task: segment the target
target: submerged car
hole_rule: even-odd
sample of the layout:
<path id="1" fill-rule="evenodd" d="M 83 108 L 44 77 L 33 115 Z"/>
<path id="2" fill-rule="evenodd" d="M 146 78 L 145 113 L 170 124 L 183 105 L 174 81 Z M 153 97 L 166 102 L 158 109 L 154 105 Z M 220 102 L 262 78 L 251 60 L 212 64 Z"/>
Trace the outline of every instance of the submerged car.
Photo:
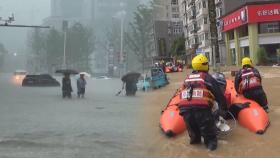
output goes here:
<path id="1" fill-rule="evenodd" d="M 60 86 L 60 83 L 54 78 L 50 75 L 48 74 L 41 74 L 39 75 L 28 75 L 24 78 L 22 82 L 22 86 L 26 86 L 37 87 L 35 86 L 42 87 L 53 87 Z"/>
<path id="2" fill-rule="evenodd" d="M 18 85 L 22 84 L 23 79 L 26 77 L 27 73 L 27 71 L 23 70 L 16 70 L 14 73 L 13 78 L 13 82 Z"/>
<path id="3" fill-rule="evenodd" d="M 167 78 L 167 76 L 162 69 L 163 68 L 159 68 L 155 67 L 156 68 L 152 68 L 151 71 L 151 87 L 155 89 L 158 88 L 162 87 L 168 84 L 169 84 L 169 82 Z"/>

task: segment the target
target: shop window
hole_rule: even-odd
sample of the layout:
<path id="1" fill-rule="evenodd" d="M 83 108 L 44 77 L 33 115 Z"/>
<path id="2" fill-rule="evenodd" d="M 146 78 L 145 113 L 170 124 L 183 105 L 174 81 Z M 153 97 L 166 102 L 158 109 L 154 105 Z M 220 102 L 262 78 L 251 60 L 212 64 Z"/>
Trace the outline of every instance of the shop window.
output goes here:
<path id="1" fill-rule="evenodd" d="M 280 32 L 280 22 L 269 22 L 267 23 L 260 23 L 259 26 L 259 33 L 275 33 Z"/>
<path id="2" fill-rule="evenodd" d="M 240 37 L 244 37 L 248 36 L 248 26 L 246 25 L 241 27 L 240 27 L 239 31 L 239 35 Z"/>
<path id="3" fill-rule="evenodd" d="M 230 49 L 231 55 L 232 62 L 231 60 L 232 65 L 237 65 L 237 62 L 236 58 L 237 60 L 235 48 L 232 49 Z"/>
<path id="4" fill-rule="evenodd" d="M 232 30 L 228 32 L 229 38 L 229 40 L 234 40 L 234 30 Z"/>
<path id="5" fill-rule="evenodd" d="M 242 54 L 242 58 L 245 57 L 250 57 L 250 54 L 249 47 L 242 47 L 241 50 Z"/>

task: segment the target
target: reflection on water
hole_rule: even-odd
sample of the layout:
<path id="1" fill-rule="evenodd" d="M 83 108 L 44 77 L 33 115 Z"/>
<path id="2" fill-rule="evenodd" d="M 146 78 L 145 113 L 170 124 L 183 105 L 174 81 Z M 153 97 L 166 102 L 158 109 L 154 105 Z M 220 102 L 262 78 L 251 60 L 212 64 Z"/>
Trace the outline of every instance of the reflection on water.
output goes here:
<path id="1" fill-rule="evenodd" d="M 135 157 L 133 151 L 135 140 L 137 121 L 137 114 L 140 107 L 141 93 L 136 97 L 132 97 L 128 98 L 123 96 L 115 97 L 116 92 L 121 88 L 121 83 L 119 79 L 105 80 L 88 79 L 85 99 L 78 99 L 73 92 L 73 99 L 67 99 L 63 100 L 61 96 L 61 88 L 35 87 L 37 88 L 23 87 L 15 85 L 11 81 L 11 75 L 0 75 L 0 86 L 2 90 L 0 93 L 0 157 L 27 158 L 33 157 L 36 158 L 40 157 L 44 158 L 79 157 Z M 75 80 L 72 78 L 72 85 L 76 93 L 76 87 Z M 61 82 L 61 77 L 57 79 Z"/>
<path id="2" fill-rule="evenodd" d="M 141 111 L 142 113 L 142 129 L 147 129 L 138 135 L 142 143 L 139 144 L 144 144 L 142 152 L 144 155 L 157 158 L 163 157 L 174 158 L 199 158 L 203 157 L 224 158 L 237 158 L 235 157 L 244 158 L 250 157 L 259 158 L 269 157 L 278 158 L 280 151 L 280 139 L 279 135 L 280 125 L 279 118 L 280 120 L 280 106 L 279 95 L 280 88 L 275 86 L 279 84 L 279 78 L 263 79 L 264 86 L 267 93 L 271 110 L 269 114 L 271 125 L 264 135 L 257 135 L 243 128 L 238 125 L 229 135 L 222 137 L 219 141 L 218 150 L 213 152 L 208 151 L 203 144 L 201 145 L 189 145 L 189 138 L 186 133 L 171 139 L 165 137 L 161 132 L 159 128 L 159 124 L 160 112 L 164 107 L 176 89 L 180 85 L 177 83 L 184 79 L 185 73 L 180 74 L 173 74 L 169 75 L 171 82 L 169 86 L 158 91 L 150 92 L 149 96 L 145 97 L 145 105 Z"/>
<path id="3" fill-rule="evenodd" d="M 88 86 L 86 90 L 86 99 L 78 99 L 77 98 L 62 100 L 61 95 L 60 88 L 31 88 L 15 86 L 9 83 L 9 77 L 0 76 L 0 147 L 0 157 L 25 158 L 64 158 L 121 157 L 147 157 L 160 158 L 164 157 L 169 158 L 199 158 L 203 157 L 224 158 L 245 158 L 250 157 L 257 158 L 270 157 L 274 158 L 279 157 L 280 149 L 280 139 L 279 135 L 280 127 L 280 105 L 278 92 L 280 91 L 280 87 L 274 86 L 279 84 L 279 78 L 263 79 L 265 90 L 267 93 L 271 109 L 269 116 L 271 121 L 271 125 L 264 135 L 257 135 L 239 126 L 236 127 L 229 135 L 222 137 L 219 141 L 218 151 L 210 152 L 202 145 L 189 145 L 189 139 L 185 133 L 175 138 L 168 139 L 161 132 L 159 128 L 159 123 L 160 113 L 178 86 L 185 73 L 170 75 L 171 84 L 165 88 L 145 93 L 141 93 L 136 97 L 116 97 L 115 95 L 121 87 L 121 83 L 118 79 L 106 80 L 92 80 L 88 79 Z M 75 87 L 74 79 L 72 81 L 73 87 Z"/>

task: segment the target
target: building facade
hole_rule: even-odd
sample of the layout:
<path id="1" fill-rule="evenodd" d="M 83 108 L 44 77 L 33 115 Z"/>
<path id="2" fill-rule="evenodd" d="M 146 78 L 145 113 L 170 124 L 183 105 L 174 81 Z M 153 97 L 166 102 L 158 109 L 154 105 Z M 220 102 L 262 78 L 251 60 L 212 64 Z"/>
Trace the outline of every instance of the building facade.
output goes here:
<path id="1" fill-rule="evenodd" d="M 240 7 L 220 18 L 220 22 L 221 26 L 220 27 L 221 30 L 225 35 L 226 52 L 227 62 L 228 65 L 240 65 L 242 57 L 251 57 L 255 65 L 258 61 L 257 53 L 260 47 L 265 48 L 270 63 L 277 62 L 277 52 L 280 48 L 280 2 L 260 2 L 246 3 Z"/>
<path id="2" fill-rule="evenodd" d="M 183 23 L 181 17 L 180 19 L 179 2 L 178 0 L 158 0 L 154 6 L 155 7 L 154 18 L 154 30 L 155 34 L 156 54 L 158 56 L 171 56 L 171 48 L 173 43 L 177 38 L 182 37 L 183 37 Z"/>
<path id="3" fill-rule="evenodd" d="M 50 17 L 46 18 L 43 23 L 45 24 L 43 25 L 48 25 L 55 28 L 56 29 L 60 30 L 62 29 L 63 21 L 68 21 L 69 25 L 79 22 L 85 25 L 93 25 L 94 20 L 95 16 L 95 0 L 78 0 L 80 1 L 74 0 L 51 0 L 51 13 Z"/>
<path id="4" fill-rule="evenodd" d="M 180 0 L 180 7 L 181 17 L 183 20 L 184 35 L 186 40 L 185 44 L 186 46 L 187 55 L 188 63 L 196 53 L 202 53 L 206 55 L 209 59 L 211 63 L 212 59 L 212 52 L 210 40 L 210 25 L 208 13 L 208 5 L 207 0 Z"/>
<path id="5" fill-rule="evenodd" d="M 179 0 L 180 10 L 180 16 L 183 22 L 184 35 L 186 39 L 186 46 L 187 56 L 189 60 L 197 53 L 204 53 L 209 59 L 211 64 L 213 60 L 212 46 L 211 43 L 210 24 L 208 12 L 208 0 Z M 219 21 L 220 17 L 245 4 L 251 2 L 258 2 L 256 1 L 264 2 L 263 0 L 215 0 L 216 9 L 217 23 L 218 34 L 219 48 L 219 53 L 220 51 L 219 58 L 220 64 L 226 64 L 226 47 L 225 38 L 224 34 L 219 27 L 220 22 Z M 280 1 L 278 0 L 266 0 L 265 2 L 270 1 Z"/>

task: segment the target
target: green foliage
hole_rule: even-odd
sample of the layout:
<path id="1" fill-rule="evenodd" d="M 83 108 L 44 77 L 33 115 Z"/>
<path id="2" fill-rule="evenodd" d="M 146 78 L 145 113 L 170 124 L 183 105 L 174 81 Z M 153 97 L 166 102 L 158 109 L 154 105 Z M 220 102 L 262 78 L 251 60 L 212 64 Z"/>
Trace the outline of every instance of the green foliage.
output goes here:
<path id="1" fill-rule="evenodd" d="M 4 61 L 5 56 L 8 52 L 2 43 L 0 43 L 0 68 L 2 68 Z"/>
<path id="2" fill-rule="evenodd" d="M 68 32 L 66 52 L 67 52 L 67 65 L 71 65 L 71 67 L 76 68 L 80 70 L 91 72 L 90 67 L 91 66 L 90 61 L 91 61 L 90 57 L 94 49 L 94 42 L 95 40 L 93 34 L 93 30 L 86 28 L 82 25 L 78 23 L 72 26 Z"/>
<path id="3" fill-rule="evenodd" d="M 53 68 L 61 68 L 62 64 L 63 57 L 64 51 L 64 33 L 54 29 L 52 29 L 47 32 L 41 32 L 38 28 L 32 32 L 28 43 L 33 59 L 32 65 L 36 71 L 45 71 L 41 69 L 46 67 L 49 72 L 53 71 Z M 91 72 L 90 68 L 91 66 L 91 62 L 90 56 L 94 49 L 94 41 L 95 41 L 92 29 L 87 28 L 80 24 L 76 23 L 67 31 L 66 46 L 66 59 L 67 63 L 66 63 L 69 68 L 77 69 L 83 71 Z"/>
<path id="4" fill-rule="evenodd" d="M 130 25 L 130 29 L 128 33 L 126 33 L 125 37 L 125 41 L 130 51 L 137 55 L 139 61 L 142 63 L 143 69 L 144 70 L 145 61 L 149 58 L 151 58 L 152 54 L 154 51 L 154 47 L 153 26 L 153 9 L 145 5 L 139 5 L 137 8 L 136 12 L 134 12 L 134 20 Z"/>
<path id="5" fill-rule="evenodd" d="M 267 63 L 268 59 L 267 53 L 265 49 L 265 48 L 262 47 L 258 49 L 257 54 L 257 61 L 258 65 L 265 65 Z"/>
<path id="6" fill-rule="evenodd" d="M 171 50 L 173 56 L 180 56 L 184 55 L 186 51 L 185 46 L 185 39 L 184 37 L 180 37 L 178 38 L 174 41 L 172 45 Z"/>

